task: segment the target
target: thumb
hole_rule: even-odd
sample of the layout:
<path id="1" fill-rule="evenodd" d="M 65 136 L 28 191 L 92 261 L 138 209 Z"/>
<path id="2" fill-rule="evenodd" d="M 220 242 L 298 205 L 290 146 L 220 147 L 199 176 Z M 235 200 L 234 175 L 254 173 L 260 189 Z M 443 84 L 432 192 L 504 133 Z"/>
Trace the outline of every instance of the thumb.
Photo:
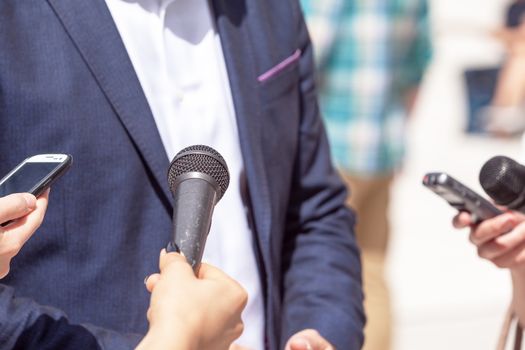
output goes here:
<path id="1" fill-rule="evenodd" d="M 0 198 L 0 223 L 19 218 L 26 215 L 30 212 L 36 208 L 36 197 L 28 193 L 16 193 Z"/>
<path id="2" fill-rule="evenodd" d="M 307 338 L 303 337 L 295 337 L 290 340 L 289 347 L 290 350 L 313 350 L 312 346 L 310 342 Z"/>
<path id="3" fill-rule="evenodd" d="M 319 332 L 313 329 L 306 329 L 297 333 L 290 338 L 285 349 L 286 350 L 334 350 L 333 346 L 325 339 L 319 334 Z"/>
<path id="4" fill-rule="evenodd" d="M 252 350 L 250 349 L 245 347 L 237 344 L 236 343 L 232 343 L 234 344 L 231 344 L 228 350 Z"/>

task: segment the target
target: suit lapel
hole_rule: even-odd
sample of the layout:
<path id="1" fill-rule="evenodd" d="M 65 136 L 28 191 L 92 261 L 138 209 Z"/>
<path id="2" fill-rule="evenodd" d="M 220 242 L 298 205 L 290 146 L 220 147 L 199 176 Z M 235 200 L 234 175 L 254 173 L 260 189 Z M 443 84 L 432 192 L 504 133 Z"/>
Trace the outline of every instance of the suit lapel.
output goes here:
<path id="1" fill-rule="evenodd" d="M 262 146 L 260 130 L 263 126 L 262 122 L 259 95 L 257 87 L 257 73 L 254 66 L 255 62 L 252 58 L 254 54 L 250 42 L 248 25 L 250 13 L 245 0 L 216 0 L 211 2 L 214 10 L 216 23 L 220 36 L 226 63 L 235 109 L 244 164 L 246 169 L 251 200 L 258 237 L 261 241 L 261 249 L 268 254 L 271 217 L 269 191 L 261 146 Z"/>
<path id="2" fill-rule="evenodd" d="M 166 198 L 171 198 L 166 184 L 166 173 L 169 162 L 149 106 L 127 53 L 104 0 L 47 0 L 58 16 L 86 62 L 151 171 Z M 254 53 L 250 44 L 248 22 L 249 11 L 245 0 L 214 0 L 212 4 L 215 14 L 217 27 L 221 37 L 236 113 L 240 140 L 254 215 L 256 228 L 263 250 L 268 247 L 271 220 L 270 201 L 266 172 L 264 165 L 260 130 L 263 126 L 259 107 L 260 103 L 253 57 Z"/>
<path id="3" fill-rule="evenodd" d="M 48 0 L 84 59 L 107 98 L 113 107 L 122 124 L 127 131 L 167 199 L 170 199 L 166 177 L 169 162 L 149 106 L 127 53 L 107 7 L 103 0 L 90 1 L 86 0 Z"/>

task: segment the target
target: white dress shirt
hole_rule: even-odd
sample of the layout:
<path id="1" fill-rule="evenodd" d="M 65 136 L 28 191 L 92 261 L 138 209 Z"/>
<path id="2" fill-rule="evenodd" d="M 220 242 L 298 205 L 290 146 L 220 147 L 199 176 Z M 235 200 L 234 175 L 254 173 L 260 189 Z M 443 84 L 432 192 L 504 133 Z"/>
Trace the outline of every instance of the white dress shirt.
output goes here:
<path id="1" fill-rule="evenodd" d="M 255 350 L 264 348 L 264 309 L 260 281 L 253 248 L 253 234 L 248 224 L 248 210 L 242 195 L 247 191 L 234 108 L 219 35 L 215 27 L 210 7 L 207 0 L 105 0 L 114 19 L 151 109 L 164 146 L 170 159 L 180 150 L 187 146 L 198 144 L 209 145 L 218 151 L 226 160 L 230 173 L 230 185 L 224 196 L 216 206 L 203 260 L 220 268 L 240 283 L 249 293 L 249 302 L 243 314 L 245 331 L 237 343 Z"/>

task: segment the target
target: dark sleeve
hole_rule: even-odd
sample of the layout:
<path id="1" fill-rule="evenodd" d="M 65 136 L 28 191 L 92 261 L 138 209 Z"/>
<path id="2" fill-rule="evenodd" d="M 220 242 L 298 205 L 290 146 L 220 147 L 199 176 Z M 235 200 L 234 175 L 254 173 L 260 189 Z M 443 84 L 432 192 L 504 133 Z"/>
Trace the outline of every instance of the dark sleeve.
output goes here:
<path id="1" fill-rule="evenodd" d="M 361 283 L 361 271 L 360 256 L 353 231 L 355 216 L 345 205 L 347 192 L 331 163 L 327 139 L 318 108 L 314 79 L 312 47 L 300 11 L 296 10 L 300 46 L 303 54 L 300 62 L 301 118 L 299 151 L 295 164 L 293 186 L 287 218 L 287 229 L 283 255 L 283 285 L 282 348 L 290 336 L 303 329 L 312 328 L 317 330 L 338 349 L 360 349 L 363 343 L 363 329 L 365 321 Z M 291 0 L 293 6 L 298 6 L 296 0 Z"/>
<path id="2" fill-rule="evenodd" d="M 514 28 L 519 26 L 523 20 L 523 17 L 525 13 L 525 3 L 521 2 L 519 2 L 511 5 L 508 9 L 506 19 L 506 26 L 509 28 Z"/>
<path id="3" fill-rule="evenodd" d="M 35 350 L 59 349 L 64 350 L 81 350 L 85 349 L 102 350 L 125 350 L 134 349 L 142 337 L 135 334 L 122 334 L 89 325 L 79 325 L 71 324 L 64 313 L 54 308 L 41 306 L 30 299 L 15 297 L 13 288 L 0 284 L 0 342 L 2 349 Z"/>

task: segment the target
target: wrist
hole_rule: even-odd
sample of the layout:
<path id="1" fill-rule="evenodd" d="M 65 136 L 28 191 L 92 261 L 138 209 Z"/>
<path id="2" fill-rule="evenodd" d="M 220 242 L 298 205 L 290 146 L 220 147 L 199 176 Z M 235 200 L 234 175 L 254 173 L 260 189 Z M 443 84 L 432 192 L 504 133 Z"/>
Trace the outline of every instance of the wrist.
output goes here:
<path id="1" fill-rule="evenodd" d="M 157 349 L 174 350 L 198 350 L 197 338 L 188 332 L 181 328 L 171 327 L 164 327 L 164 328 L 153 326 L 149 330 L 138 346 L 136 350 L 153 350 Z"/>
<path id="2" fill-rule="evenodd" d="M 510 268 L 511 276 L 513 280 L 525 280 L 525 265 L 523 266 L 522 267 L 521 265 L 516 267 Z"/>

